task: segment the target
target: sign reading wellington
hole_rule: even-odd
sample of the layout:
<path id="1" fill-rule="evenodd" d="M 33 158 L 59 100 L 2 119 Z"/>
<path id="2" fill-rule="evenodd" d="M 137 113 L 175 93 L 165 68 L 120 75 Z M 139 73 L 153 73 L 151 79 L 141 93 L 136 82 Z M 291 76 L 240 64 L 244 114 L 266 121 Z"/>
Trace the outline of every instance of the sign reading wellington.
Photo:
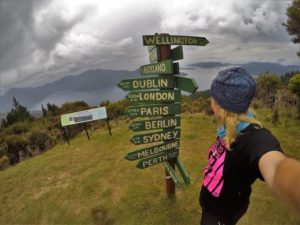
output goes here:
<path id="1" fill-rule="evenodd" d="M 67 126 L 76 124 L 81 123 L 88 122 L 96 120 L 105 119 L 107 118 L 107 114 L 106 109 L 105 107 L 101 107 L 97 108 L 83 111 L 76 112 L 68 114 L 62 115 L 61 118 L 61 122 L 62 126 Z"/>
<path id="2" fill-rule="evenodd" d="M 207 39 L 204 37 L 185 36 L 181 36 L 177 35 L 176 36 L 172 35 L 143 35 L 143 43 L 145 46 L 154 45 L 193 45 L 204 46 L 208 44 L 209 43 Z"/>
<path id="3" fill-rule="evenodd" d="M 177 176 L 174 169 L 176 164 L 185 184 L 189 184 L 190 180 L 188 174 L 184 169 L 178 158 L 180 146 L 181 127 L 181 90 L 191 93 L 193 93 L 197 90 L 198 86 L 193 79 L 174 75 L 179 74 L 179 65 L 176 61 L 183 59 L 183 50 L 182 45 L 189 45 L 204 46 L 208 44 L 208 40 L 204 37 L 186 36 L 163 34 L 157 34 L 153 35 L 143 35 L 143 45 L 148 47 L 149 58 L 150 64 L 140 65 L 139 74 L 148 78 L 138 78 L 122 80 L 118 85 L 122 89 L 129 92 L 126 97 L 127 101 L 136 105 L 128 106 L 125 110 L 125 115 L 133 119 L 128 128 L 134 132 L 144 132 L 133 136 L 130 141 L 135 145 L 144 145 L 141 148 L 128 153 L 124 158 L 131 161 L 138 160 L 137 168 L 144 169 L 162 163 L 168 176 L 166 178 L 175 183 L 177 187 L 181 187 L 180 179 Z M 166 179 L 167 191 L 170 183 Z M 170 45 L 180 45 L 172 49 Z M 156 144 L 151 146 L 144 146 L 148 144 Z"/>

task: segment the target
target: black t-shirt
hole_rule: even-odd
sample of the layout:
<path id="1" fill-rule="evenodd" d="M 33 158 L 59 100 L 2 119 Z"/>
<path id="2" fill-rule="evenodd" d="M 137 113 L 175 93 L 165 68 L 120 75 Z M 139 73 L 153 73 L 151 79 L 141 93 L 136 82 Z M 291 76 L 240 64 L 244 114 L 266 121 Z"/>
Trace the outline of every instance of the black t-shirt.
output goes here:
<path id="1" fill-rule="evenodd" d="M 251 193 L 251 186 L 257 178 L 263 179 L 258 166 L 259 160 L 261 156 L 270 151 L 282 151 L 279 143 L 275 137 L 265 128 L 258 128 L 254 125 L 251 124 L 245 129 L 241 133 L 231 145 L 231 149 L 230 151 L 226 148 L 223 140 L 218 137 L 216 141 L 209 150 L 208 163 L 204 171 L 204 177 L 200 197 L 200 202 L 201 206 L 211 210 L 222 215 L 228 215 L 247 208 L 249 203 L 249 197 Z"/>

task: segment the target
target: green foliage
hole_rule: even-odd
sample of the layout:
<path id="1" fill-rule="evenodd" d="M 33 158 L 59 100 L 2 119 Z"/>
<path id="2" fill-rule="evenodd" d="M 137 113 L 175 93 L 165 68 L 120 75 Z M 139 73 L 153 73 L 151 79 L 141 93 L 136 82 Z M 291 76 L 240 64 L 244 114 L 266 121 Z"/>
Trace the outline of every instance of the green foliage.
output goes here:
<path id="1" fill-rule="evenodd" d="M 300 119 L 300 74 L 298 74 L 294 76 L 290 79 L 288 86 L 289 89 L 298 96 L 298 101 L 297 105 L 298 111 L 298 116 Z"/>
<path id="2" fill-rule="evenodd" d="M 17 122 L 28 121 L 32 121 L 33 119 L 33 118 L 27 110 L 27 108 L 23 106 L 17 101 L 15 97 L 13 97 L 13 107 L 11 111 L 6 115 L 6 119 L 3 120 L 1 126 L 3 127 L 7 127 Z"/>
<path id="3" fill-rule="evenodd" d="M 276 107 L 274 111 L 273 109 L 271 121 L 273 125 L 276 125 L 278 123 L 279 119 L 279 113 L 277 108 Z"/>
<path id="4" fill-rule="evenodd" d="M 29 130 L 29 124 L 26 120 L 26 122 L 21 122 L 15 123 L 6 129 L 6 134 L 14 134 L 19 135 L 25 133 Z"/>
<path id="5" fill-rule="evenodd" d="M 89 107 L 87 103 L 83 101 L 78 101 L 74 102 L 67 102 L 62 105 L 59 111 L 60 111 L 60 114 L 72 113 L 74 112 L 81 111 L 85 110 L 90 108 Z"/>
<path id="6" fill-rule="evenodd" d="M 275 104 L 276 97 L 276 93 L 278 89 L 282 86 L 281 80 L 278 75 L 267 73 L 260 75 L 257 80 L 257 85 L 256 96 L 262 100 L 264 106 L 269 108 L 273 108 Z"/>
<path id="7" fill-rule="evenodd" d="M 114 103 L 110 103 L 109 101 L 105 102 L 109 104 L 107 105 L 103 105 L 106 107 L 108 114 L 108 118 L 111 119 L 117 119 L 121 116 L 122 116 L 126 107 L 130 105 L 129 104 L 128 101 L 124 99 L 124 100 L 119 101 Z M 102 101 L 102 103 L 100 105 L 104 103 Z"/>
<path id="8" fill-rule="evenodd" d="M 0 170 L 2 170 L 8 167 L 9 165 L 9 158 L 7 156 L 3 155 L 4 156 L 0 156 Z"/>
<path id="9" fill-rule="evenodd" d="M 106 101 L 102 101 L 100 104 L 100 107 L 107 107 L 111 102 L 108 100 L 104 100 Z"/>
<path id="10" fill-rule="evenodd" d="M 293 76 L 290 80 L 288 86 L 289 89 L 299 97 L 300 97 L 300 74 L 297 74 Z"/>
<path id="11" fill-rule="evenodd" d="M 300 43 L 300 0 L 293 0 L 292 5 L 290 5 L 287 9 L 287 13 L 288 19 L 286 24 L 283 24 L 286 28 L 289 34 L 293 37 L 292 40 L 295 43 Z M 300 52 L 298 52 L 298 56 L 300 57 Z"/>
<path id="12" fill-rule="evenodd" d="M 19 162 L 20 161 L 19 152 L 24 152 L 25 154 L 28 153 L 27 149 L 28 143 L 27 139 L 23 136 L 19 135 L 10 135 L 6 137 L 5 136 L 5 141 L 7 148 L 7 153 L 9 158 L 10 164 L 15 164 Z"/>
<path id="13" fill-rule="evenodd" d="M 192 96 L 182 96 L 182 103 L 181 108 L 182 112 L 195 113 L 199 113 L 203 112 L 209 115 L 211 115 L 210 99 L 201 97 L 196 97 L 196 99 L 194 95 L 190 95 Z"/>
<path id="14" fill-rule="evenodd" d="M 31 132 L 28 139 L 29 139 L 29 145 L 31 149 L 36 150 L 44 151 L 47 147 L 47 146 L 51 146 L 51 139 L 48 134 L 44 131 L 35 130 Z"/>

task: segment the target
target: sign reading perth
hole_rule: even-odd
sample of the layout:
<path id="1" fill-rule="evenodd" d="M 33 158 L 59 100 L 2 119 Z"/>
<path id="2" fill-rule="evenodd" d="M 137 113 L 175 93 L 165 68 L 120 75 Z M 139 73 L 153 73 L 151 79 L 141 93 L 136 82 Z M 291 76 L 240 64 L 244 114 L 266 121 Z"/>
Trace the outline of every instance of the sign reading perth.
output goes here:
<path id="1" fill-rule="evenodd" d="M 107 117 L 106 107 L 100 107 L 98 108 L 93 109 L 67 114 L 61 116 L 61 122 L 62 126 L 74 125 L 75 124 L 93 121 L 95 120 L 106 119 Z"/>

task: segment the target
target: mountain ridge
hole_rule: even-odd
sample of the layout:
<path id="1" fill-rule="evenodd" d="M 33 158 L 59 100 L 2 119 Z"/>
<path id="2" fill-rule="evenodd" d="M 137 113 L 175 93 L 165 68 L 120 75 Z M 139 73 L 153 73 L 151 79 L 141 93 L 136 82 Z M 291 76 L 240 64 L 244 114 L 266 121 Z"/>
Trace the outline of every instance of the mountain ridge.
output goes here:
<path id="1" fill-rule="evenodd" d="M 116 101 L 125 97 L 126 93 L 117 87 L 118 83 L 122 80 L 136 77 L 140 77 L 138 69 L 133 71 L 123 70 L 115 70 L 96 69 L 86 71 L 77 75 L 68 75 L 58 80 L 38 87 L 20 88 L 14 88 L 10 89 L 2 96 L 0 96 L 0 112 L 7 112 L 11 109 L 12 101 L 12 97 L 15 97 L 19 102 L 30 110 L 41 110 L 41 104 L 51 103 L 59 105 L 68 101 L 84 101 L 91 105 L 99 105 L 100 102 L 104 100 Z M 187 65 L 194 68 L 213 69 L 219 68 L 222 69 L 231 66 L 242 66 L 253 75 L 257 75 L 266 71 L 280 75 L 288 72 L 300 70 L 300 65 L 291 65 L 285 66 L 278 63 L 262 62 L 251 62 L 243 64 L 235 64 L 219 62 L 203 62 Z M 181 75 L 186 75 L 186 73 L 181 73 Z M 204 76 L 203 79 L 207 79 Z"/>

